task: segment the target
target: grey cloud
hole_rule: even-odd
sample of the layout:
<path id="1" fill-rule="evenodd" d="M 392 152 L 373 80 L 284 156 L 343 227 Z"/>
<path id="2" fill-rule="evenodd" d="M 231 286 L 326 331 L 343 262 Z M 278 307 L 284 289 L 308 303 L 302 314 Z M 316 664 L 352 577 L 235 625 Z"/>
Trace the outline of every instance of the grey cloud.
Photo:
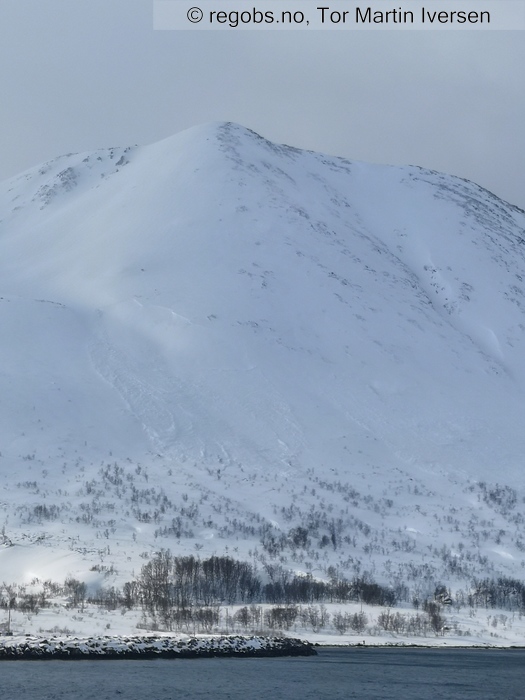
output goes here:
<path id="1" fill-rule="evenodd" d="M 152 142 L 198 123 L 223 119 L 237 121 L 276 141 L 368 161 L 398 164 L 416 164 L 469 178 L 525 209 L 525 79 L 521 70 L 525 63 L 525 42 L 521 32 L 210 32 L 155 32 L 152 28 L 152 0 L 4 0 L 0 6 L 0 138 L 2 179 L 57 154 L 111 145 Z"/>

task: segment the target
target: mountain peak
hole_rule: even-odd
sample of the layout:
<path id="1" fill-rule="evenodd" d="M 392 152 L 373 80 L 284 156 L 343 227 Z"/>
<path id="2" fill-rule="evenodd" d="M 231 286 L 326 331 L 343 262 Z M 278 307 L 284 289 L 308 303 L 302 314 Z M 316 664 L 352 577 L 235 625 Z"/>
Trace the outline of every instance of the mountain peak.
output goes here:
<path id="1" fill-rule="evenodd" d="M 0 323 L 5 339 L 0 350 L 0 392 L 9 399 L 1 411 L 5 487 L 13 490 L 12 477 L 32 484 L 31 467 L 56 475 L 57 464 L 94 473 L 107 458 L 149 465 L 160 485 L 169 469 L 174 476 L 165 486 L 173 492 L 211 493 L 220 504 L 233 497 L 240 512 L 275 522 L 297 502 L 304 509 L 315 484 L 340 484 L 342 495 L 351 483 L 380 498 L 398 489 L 415 508 L 413 481 L 433 500 L 432 513 L 455 483 L 457 509 L 469 507 L 473 483 L 501 480 L 515 488 L 522 483 L 525 323 L 525 214 L 470 182 L 418 168 L 371 165 L 274 144 L 240 125 L 227 122 L 196 127 L 149 146 L 106 149 L 58 158 L 0 185 Z M 73 468 L 68 489 L 83 503 Z M 337 506 L 337 518 L 348 520 L 348 501 Z M 399 514 L 383 527 L 399 528 L 403 518 Z"/>

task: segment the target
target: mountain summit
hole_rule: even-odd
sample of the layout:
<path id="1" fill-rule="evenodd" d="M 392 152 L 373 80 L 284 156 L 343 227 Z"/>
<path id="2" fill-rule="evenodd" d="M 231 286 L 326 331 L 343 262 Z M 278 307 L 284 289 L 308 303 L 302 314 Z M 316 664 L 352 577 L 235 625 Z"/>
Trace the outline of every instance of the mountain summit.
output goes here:
<path id="1" fill-rule="evenodd" d="M 348 486 L 376 501 L 398 497 L 398 513 L 381 527 L 431 533 L 433 526 L 420 512 L 423 499 L 432 499 L 431 514 L 452 500 L 456 510 L 485 501 L 476 484 L 498 482 L 522 490 L 525 436 L 525 213 L 467 180 L 419 168 L 371 165 L 274 144 L 237 124 L 222 123 L 198 127 L 146 147 L 114 148 L 56 158 L 0 185 L 0 422 L 2 438 L 0 464 L 6 522 L 25 524 L 34 535 L 42 530 L 42 519 L 28 517 L 28 508 L 45 500 L 56 504 L 57 516 L 45 532 L 63 539 L 86 495 L 81 486 L 104 463 L 140 464 L 169 496 L 206 494 L 207 506 L 228 500 L 239 510 L 282 529 L 285 509 L 288 523 L 298 525 L 305 511 L 321 502 L 341 519 L 338 488 L 348 515 Z M 137 527 L 149 543 L 154 529 L 116 501 L 113 537 L 125 541 Z M 192 528 L 193 536 L 215 551 L 218 531 L 208 515 Z M 362 501 L 359 521 L 379 528 L 377 519 Z M 509 542 L 505 566 L 518 555 Z M 29 500 L 20 483 L 36 484 Z"/>

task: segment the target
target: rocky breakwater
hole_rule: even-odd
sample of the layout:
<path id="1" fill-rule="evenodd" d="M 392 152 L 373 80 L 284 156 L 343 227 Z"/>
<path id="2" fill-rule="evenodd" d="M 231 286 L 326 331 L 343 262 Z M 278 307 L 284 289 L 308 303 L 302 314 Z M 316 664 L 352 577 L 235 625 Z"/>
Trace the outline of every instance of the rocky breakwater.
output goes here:
<path id="1" fill-rule="evenodd" d="M 191 637 L 185 635 L 173 636 L 146 636 L 58 637 L 0 637 L 0 660 L 31 659 L 130 659 L 163 658 L 230 657 L 309 656 L 317 653 L 311 644 L 305 641 L 288 637 L 228 636 L 220 636 L 202 635 Z"/>

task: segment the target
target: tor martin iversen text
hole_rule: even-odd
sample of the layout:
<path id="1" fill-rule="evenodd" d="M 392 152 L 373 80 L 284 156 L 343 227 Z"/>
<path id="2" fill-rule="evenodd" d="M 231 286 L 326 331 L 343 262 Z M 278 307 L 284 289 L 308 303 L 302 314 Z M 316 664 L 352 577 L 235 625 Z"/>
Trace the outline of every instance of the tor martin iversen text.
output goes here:
<path id="1" fill-rule="evenodd" d="M 400 8 L 385 10 L 377 10 L 372 7 L 355 7 L 354 23 L 359 24 L 414 24 L 419 23 L 428 25 L 459 24 L 490 24 L 490 12 L 484 11 L 428 10 L 422 6 L 421 13 Z M 318 7 L 322 14 L 321 22 L 333 22 L 331 16 L 331 7 Z M 338 12 L 338 22 L 351 22 L 350 11 Z"/>

